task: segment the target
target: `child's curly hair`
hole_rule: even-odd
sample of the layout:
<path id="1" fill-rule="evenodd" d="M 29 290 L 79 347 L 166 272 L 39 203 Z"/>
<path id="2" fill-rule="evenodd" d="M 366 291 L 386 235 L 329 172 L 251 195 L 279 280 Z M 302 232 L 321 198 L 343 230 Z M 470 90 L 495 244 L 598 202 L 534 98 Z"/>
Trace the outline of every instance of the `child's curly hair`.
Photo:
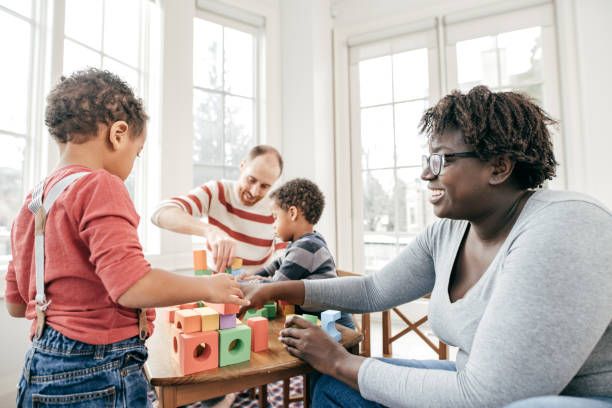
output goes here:
<path id="1" fill-rule="evenodd" d="M 316 184 L 309 180 L 304 178 L 297 178 L 287 182 L 270 194 L 270 197 L 276 202 L 278 206 L 284 210 L 288 210 L 292 206 L 298 208 L 303 214 L 308 223 L 315 225 L 319 221 L 325 205 L 325 199 L 323 194 Z"/>
<path id="2" fill-rule="evenodd" d="M 75 72 L 68 77 L 62 77 L 59 84 L 48 95 L 45 116 L 45 123 L 51 135 L 60 143 L 82 143 L 96 135 L 100 123 L 109 125 L 116 121 L 122 120 L 128 123 L 131 136 L 136 137 L 141 136 L 148 118 L 141 99 L 136 98 L 130 86 L 116 75 L 108 71 L 92 68 Z"/>
<path id="3" fill-rule="evenodd" d="M 517 92 L 493 92 L 485 86 L 475 86 L 466 95 L 457 89 L 443 98 L 434 106 L 426 110 L 419 124 L 420 131 L 434 137 L 448 131 L 461 131 L 466 144 L 472 145 L 481 160 L 488 160 L 496 156 L 507 155 L 516 162 L 513 174 L 521 189 L 541 187 L 544 181 L 552 179 L 555 175 L 556 162 L 548 126 L 558 124 L 528 96 Z"/>

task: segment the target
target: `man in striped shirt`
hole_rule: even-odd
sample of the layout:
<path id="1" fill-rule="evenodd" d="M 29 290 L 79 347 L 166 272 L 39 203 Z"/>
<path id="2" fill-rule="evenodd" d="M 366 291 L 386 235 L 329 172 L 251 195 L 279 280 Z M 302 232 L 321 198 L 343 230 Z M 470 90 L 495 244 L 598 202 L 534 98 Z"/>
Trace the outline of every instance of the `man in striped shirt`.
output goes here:
<path id="1" fill-rule="evenodd" d="M 234 257 L 242 258 L 245 272 L 260 270 L 271 258 L 275 250 L 284 247 L 284 243 L 275 244 L 273 222 L 270 200 L 266 196 L 272 186 L 281 175 L 284 163 L 280 154 L 275 148 L 265 145 L 258 145 L 251 149 L 240 165 L 240 175 L 237 181 L 210 181 L 193 189 L 186 195 L 173 197 L 162 202 L 152 216 L 152 222 L 159 227 L 179 233 L 202 236 L 206 239 L 208 252 L 208 268 L 217 271 L 224 271 Z"/>

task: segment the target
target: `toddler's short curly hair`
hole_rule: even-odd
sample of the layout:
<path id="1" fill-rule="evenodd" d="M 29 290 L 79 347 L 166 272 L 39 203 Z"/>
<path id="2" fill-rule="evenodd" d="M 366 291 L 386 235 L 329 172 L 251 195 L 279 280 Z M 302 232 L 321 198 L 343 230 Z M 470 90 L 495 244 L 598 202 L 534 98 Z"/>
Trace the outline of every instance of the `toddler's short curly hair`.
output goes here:
<path id="1" fill-rule="evenodd" d="M 315 225 L 319 221 L 325 205 L 325 199 L 323 194 L 316 184 L 309 180 L 304 178 L 297 178 L 287 182 L 270 194 L 270 197 L 275 201 L 278 206 L 284 210 L 288 210 L 292 206 L 298 208 L 303 214 L 308 223 Z"/>
<path id="2" fill-rule="evenodd" d="M 77 71 L 67 77 L 62 77 L 59 84 L 48 95 L 45 116 L 45 123 L 54 139 L 60 143 L 82 143 L 94 137 L 97 133 L 99 124 L 109 125 L 116 121 L 123 120 L 129 124 L 131 136 L 136 137 L 141 135 L 148 119 L 141 99 L 136 98 L 130 86 L 116 75 L 108 71 L 91 68 L 85 70 Z"/>
<path id="3" fill-rule="evenodd" d="M 507 155 L 516 162 L 513 175 L 522 190 L 542 186 L 545 180 L 554 178 L 557 164 L 548 127 L 558 123 L 550 116 L 527 95 L 516 92 L 493 92 L 485 86 L 480 85 L 473 88 L 465 94 L 457 89 L 443 98 L 434 106 L 426 110 L 420 122 L 420 130 L 430 136 L 440 135 L 447 131 L 461 131 L 465 142 L 473 147 L 481 160 L 488 160 L 496 156 Z"/>

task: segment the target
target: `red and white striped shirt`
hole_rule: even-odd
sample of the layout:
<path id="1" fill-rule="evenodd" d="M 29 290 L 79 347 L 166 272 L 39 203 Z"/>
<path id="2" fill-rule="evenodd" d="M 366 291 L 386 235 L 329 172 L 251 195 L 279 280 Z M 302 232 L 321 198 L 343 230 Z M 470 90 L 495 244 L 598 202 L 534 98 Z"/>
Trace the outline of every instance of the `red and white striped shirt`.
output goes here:
<path id="1" fill-rule="evenodd" d="M 244 268 L 246 272 L 261 270 L 272 259 L 275 251 L 286 247 L 287 243 L 275 243 L 275 235 L 273 225 L 274 220 L 271 211 L 271 202 L 266 196 L 253 206 L 245 206 L 240 200 L 236 192 L 236 181 L 222 180 L 224 181 L 210 181 L 201 186 L 195 188 L 186 195 L 173 197 L 168 200 L 161 202 L 153 217 L 156 224 L 160 209 L 169 206 L 178 206 L 194 217 L 207 217 L 209 224 L 218 227 L 239 243 L 236 248 L 235 256 L 243 259 Z M 207 265 L 209 269 L 214 269 L 212 254 L 208 251 Z"/>

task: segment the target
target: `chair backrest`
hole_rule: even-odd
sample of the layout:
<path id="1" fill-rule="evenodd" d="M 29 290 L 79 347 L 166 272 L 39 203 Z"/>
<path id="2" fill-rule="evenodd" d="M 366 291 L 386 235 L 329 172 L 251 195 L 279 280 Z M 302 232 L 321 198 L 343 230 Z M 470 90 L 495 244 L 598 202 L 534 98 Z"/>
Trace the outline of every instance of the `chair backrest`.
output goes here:
<path id="1" fill-rule="evenodd" d="M 360 319 L 359 320 L 355 314 L 353 314 L 353 321 L 358 331 L 361 332 L 364 337 L 364 339 L 360 345 L 360 355 L 366 357 L 370 357 L 371 353 L 370 338 L 370 313 L 365 313 L 360 315 Z M 336 271 L 339 277 L 359 277 L 364 275 L 362 274 L 348 271 L 337 269 Z"/>

